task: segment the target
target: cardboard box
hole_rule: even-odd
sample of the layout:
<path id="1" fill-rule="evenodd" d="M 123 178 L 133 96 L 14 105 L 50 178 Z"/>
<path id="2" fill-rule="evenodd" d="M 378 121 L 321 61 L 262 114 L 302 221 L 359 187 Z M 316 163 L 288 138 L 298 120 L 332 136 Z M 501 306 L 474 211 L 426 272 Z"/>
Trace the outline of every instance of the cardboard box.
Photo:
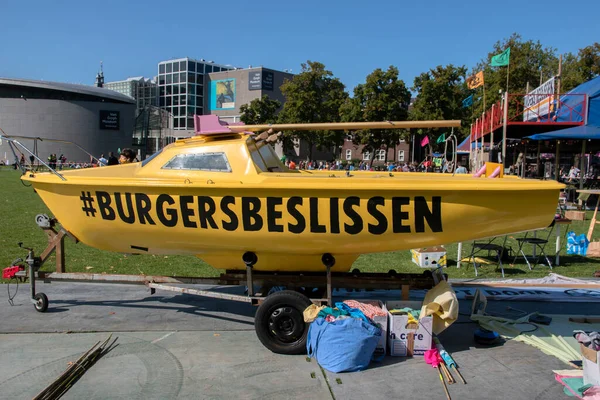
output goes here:
<path id="1" fill-rule="evenodd" d="M 584 385 L 590 384 L 595 385 L 600 385 L 600 352 L 591 349 L 584 346 L 580 344 L 581 351 L 583 358 L 583 381 Z"/>
<path id="2" fill-rule="evenodd" d="M 382 335 L 379 341 L 374 353 L 376 357 L 386 355 L 387 344 L 388 328 L 388 319 L 387 310 L 382 302 L 378 300 L 358 300 L 359 302 L 377 306 L 381 308 L 386 312 L 386 316 L 375 316 L 372 321 L 379 326 L 382 332 Z"/>
<path id="3" fill-rule="evenodd" d="M 585 219 L 585 211 L 574 211 L 570 210 L 572 211 L 566 211 L 565 216 L 565 218 L 573 220 L 577 220 L 584 221 Z"/>
<path id="4" fill-rule="evenodd" d="M 446 249 L 442 246 L 435 246 L 435 247 L 411 249 L 412 261 L 418 265 L 423 268 L 431 268 L 446 267 Z"/>
<path id="5" fill-rule="evenodd" d="M 418 325 L 408 324 L 408 315 L 397 315 L 389 314 L 388 339 L 388 343 L 389 355 L 394 356 L 409 357 L 423 355 L 427 350 L 431 349 L 432 341 L 432 317 L 426 317 L 420 320 Z M 421 302 L 417 301 L 387 301 L 385 309 L 390 310 L 408 307 L 420 310 L 421 306 Z"/>

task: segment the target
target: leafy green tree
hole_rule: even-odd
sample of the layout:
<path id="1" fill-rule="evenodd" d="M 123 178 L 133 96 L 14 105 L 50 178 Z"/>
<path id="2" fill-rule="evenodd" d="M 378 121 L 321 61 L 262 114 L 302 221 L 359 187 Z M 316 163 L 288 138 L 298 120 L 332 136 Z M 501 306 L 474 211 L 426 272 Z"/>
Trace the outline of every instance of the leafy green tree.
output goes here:
<path id="1" fill-rule="evenodd" d="M 555 48 L 545 47 L 538 41 L 523 41 L 522 36 L 514 32 L 510 37 L 495 43 L 491 52 L 474 67 L 473 74 L 483 70 L 484 76 L 486 97 L 485 102 L 485 109 L 489 109 L 491 105 L 501 99 L 501 93 L 507 90 L 507 68 L 509 68 L 509 74 L 508 93 L 525 94 L 528 82 L 531 89 L 539 86 L 540 81 L 545 81 L 558 73 L 558 59 Z M 510 46 L 510 62 L 509 67 L 490 67 L 491 58 L 503 51 Z M 482 88 L 477 88 L 478 95 L 474 107 L 480 116 L 484 109 L 483 98 L 481 94 Z"/>
<path id="2" fill-rule="evenodd" d="M 579 85 L 600 75 L 600 43 L 597 42 L 592 45 L 586 47 L 579 50 L 577 57 L 571 53 L 568 53 L 563 56 L 561 91 L 563 93 L 568 91 Z"/>
<path id="3" fill-rule="evenodd" d="M 367 76 L 364 84 L 357 85 L 354 90 L 354 97 L 346 100 L 340 109 L 340 113 L 343 121 L 402 121 L 408 119 L 408 111 L 411 95 L 403 80 L 398 78 L 398 69 L 394 66 L 390 66 L 387 70 L 377 69 Z M 371 163 L 373 163 L 375 151 L 383 148 L 388 149 L 391 145 L 395 150 L 395 146 L 404 134 L 404 130 L 390 130 L 373 129 L 359 131 L 353 136 L 355 143 L 364 145 L 363 152 L 367 151 L 372 154 Z"/>
<path id="4" fill-rule="evenodd" d="M 246 124 L 271 124 L 277 122 L 277 112 L 281 107 L 281 101 L 270 99 L 268 95 L 263 95 L 261 98 L 252 100 L 250 103 L 242 105 L 240 108 L 241 115 L 239 119 Z"/>
<path id="5" fill-rule="evenodd" d="M 301 72 L 282 84 L 281 90 L 286 99 L 282 110 L 279 115 L 279 123 L 303 123 L 340 122 L 339 110 L 341 105 L 348 97 L 343 84 L 339 79 L 334 77 L 332 72 L 326 69 L 323 63 L 308 61 L 306 64 L 301 64 Z M 344 135 L 343 131 L 288 131 L 284 133 L 285 138 L 291 138 L 304 141 L 309 145 L 309 158 L 312 158 L 312 151 L 315 146 L 321 148 L 330 148 L 335 145 L 337 147 L 343 143 Z"/>
<path id="6" fill-rule="evenodd" d="M 451 64 L 446 66 L 439 66 L 421 74 L 415 78 L 412 90 L 418 92 L 417 96 L 410 111 L 410 120 L 462 120 L 463 126 L 459 129 L 455 129 L 454 133 L 460 138 L 468 135 L 471 118 L 473 113 L 472 107 L 463 108 L 463 102 L 471 93 L 465 82 L 466 66 L 455 66 Z M 429 138 L 429 152 L 433 150 L 437 138 L 443 133 L 449 132 L 450 128 L 442 128 L 438 129 L 423 129 L 415 130 L 417 145 L 426 134 Z"/>

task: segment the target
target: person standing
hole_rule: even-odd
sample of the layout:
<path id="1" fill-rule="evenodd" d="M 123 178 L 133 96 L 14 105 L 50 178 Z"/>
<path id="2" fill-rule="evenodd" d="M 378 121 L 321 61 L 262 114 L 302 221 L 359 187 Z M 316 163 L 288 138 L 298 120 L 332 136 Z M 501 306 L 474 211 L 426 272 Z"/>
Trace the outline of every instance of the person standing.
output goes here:
<path id="1" fill-rule="evenodd" d="M 119 164 L 119 160 L 116 157 L 113 152 L 109 152 L 109 156 L 107 164 L 108 166 L 117 165 Z"/>

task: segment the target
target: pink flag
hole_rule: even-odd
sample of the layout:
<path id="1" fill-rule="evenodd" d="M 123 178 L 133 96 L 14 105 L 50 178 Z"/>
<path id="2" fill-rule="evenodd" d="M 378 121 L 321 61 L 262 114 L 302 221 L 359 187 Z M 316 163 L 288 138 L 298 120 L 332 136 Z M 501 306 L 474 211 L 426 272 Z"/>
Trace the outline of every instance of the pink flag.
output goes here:
<path id="1" fill-rule="evenodd" d="M 425 136 L 421 141 L 421 147 L 423 147 L 427 145 L 428 143 L 429 145 L 429 140 L 428 136 Z"/>

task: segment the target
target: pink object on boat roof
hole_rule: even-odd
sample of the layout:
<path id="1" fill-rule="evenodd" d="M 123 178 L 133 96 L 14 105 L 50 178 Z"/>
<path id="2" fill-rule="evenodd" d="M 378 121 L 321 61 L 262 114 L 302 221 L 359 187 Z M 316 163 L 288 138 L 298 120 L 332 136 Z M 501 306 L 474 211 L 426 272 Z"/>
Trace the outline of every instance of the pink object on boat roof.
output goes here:
<path id="1" fill-rule="evenodd" d="M 484 174 L 485 174 L 486 169 L 486 165 L 485 164 L 480 168 L 481 169 L 474 174 L 473 173 L 473 177 L 479 178 L 480 177 Z"/>
<path id="2" fill-rule="evenodd" d="M 229 124 L 225 121 L 221 121 L 218 116 L 214 115 L 194 115 L 194 129 L 197 135 L 223 134 L 224 133 L 234 133 L 229 128 L 230 125 L 235 126 L 244 125 L 243 122 Z"/>

